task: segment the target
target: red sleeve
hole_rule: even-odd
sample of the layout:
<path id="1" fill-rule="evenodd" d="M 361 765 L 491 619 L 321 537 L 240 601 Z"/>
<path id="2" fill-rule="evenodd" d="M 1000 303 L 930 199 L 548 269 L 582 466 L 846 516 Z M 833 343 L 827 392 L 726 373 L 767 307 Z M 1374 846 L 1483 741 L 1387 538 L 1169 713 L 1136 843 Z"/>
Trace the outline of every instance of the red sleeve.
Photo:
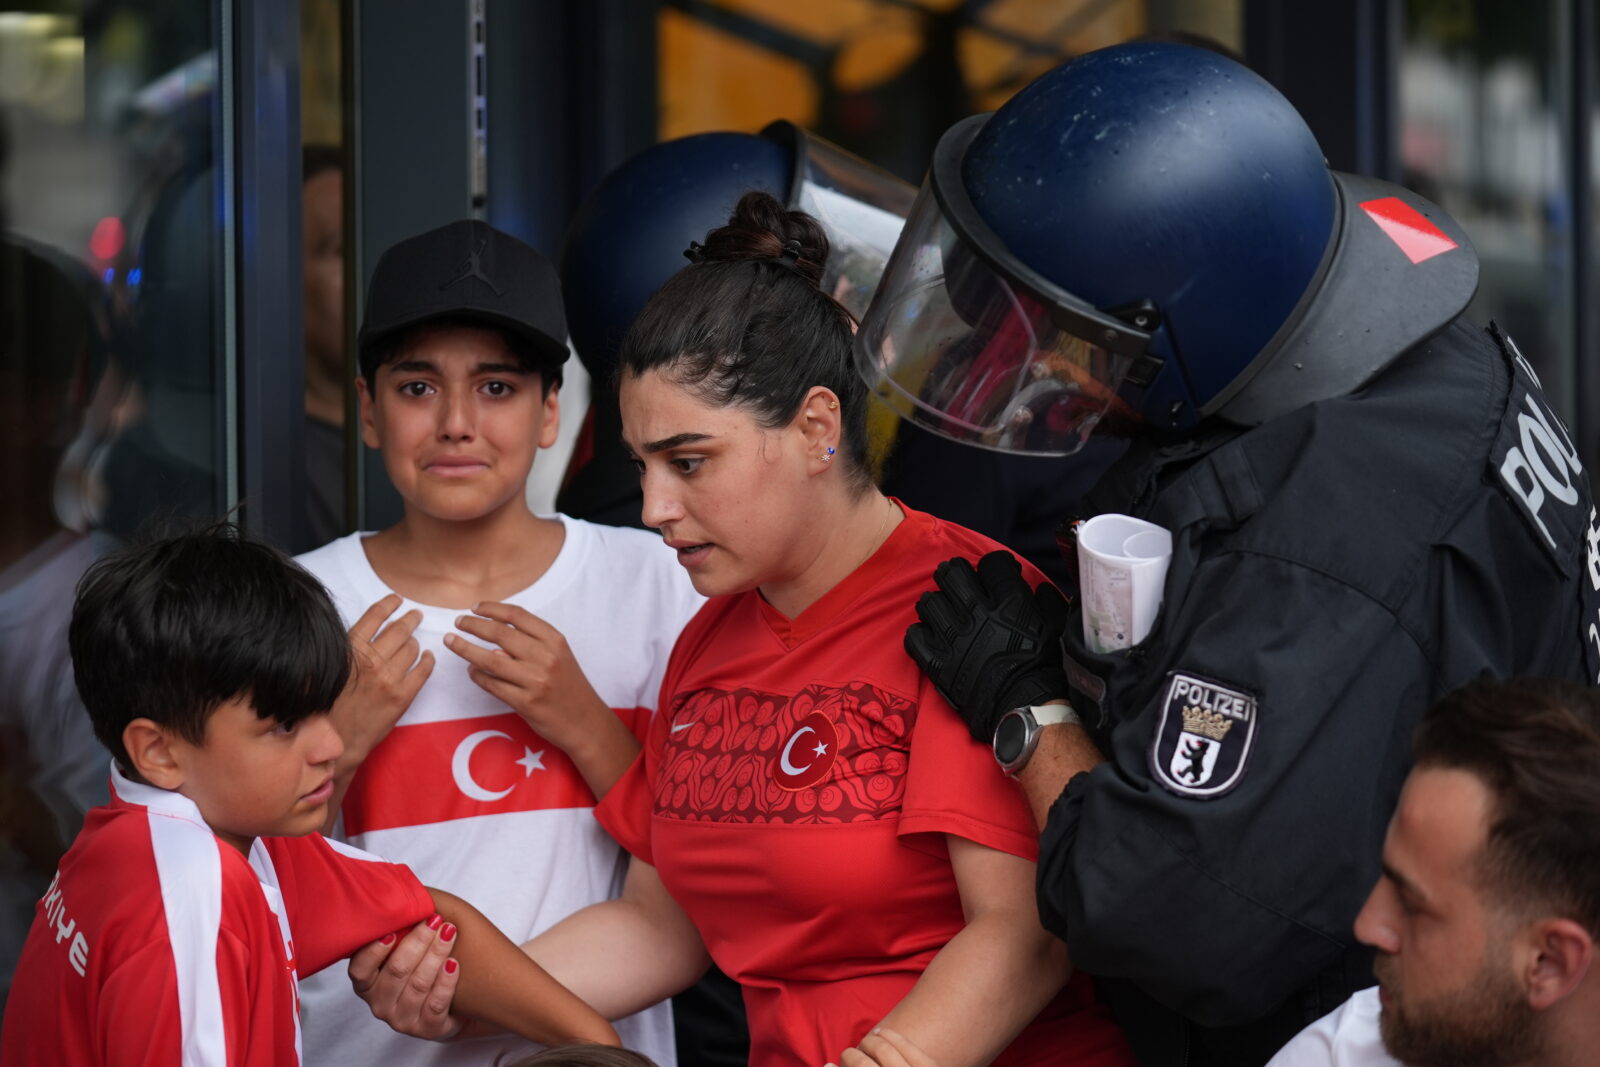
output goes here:
<path id="1" fill-rule="evenodd" d="M 659 763 L 668 728 L 664 715 L 656 715 L 652 721 L 643 742 L 642 750 L 627 770 L 593 809 L 595 817 L 608 834 L 632 855 L 647 863 L 654 864 L 651 846 L 650 822 L 653 804 L 655 771 Z"/>
<path id="2" fill-rule="evenodd" d="M 990 748 L 973 740 L 964 723 L 925 680 L 912 738 L 899 833 L 907 845 L 929 852 L 942 852 L 942 841 L 929 841 L 928 835 L 955 834 L 976 843 L 1032 861 L 1037 861 L 1037 830 L 1023 794 L 998 768 Z"/>
<path id="3" fill-rule="evenodd" d="M 409 868 L 314 833 L 304 837 L 263 839 L 277 872 L 295 942 L 296 970 L 302 979 L 351 954 L 365 944 L 430 917 L 435 911 L 431 896 Z"/>
<path id="4" fill-rule="evenodd" d="M 931 835 L 953 834 L 985 846 L 1032 861 L 1038 861 L 1038 831 L 1022 791 L 999 769 L 990 746 L 974 741 L 965 724 L 924 675 L 920 684 L 918 717 L 913 731 L 899 834 L 907 845 L 937 854 L 942 852 L 944 843 Z M 1032 584 L 1049 581 L 1039 570 L 1019 557 L 1025 578 Z"/>
<path id="5" fill-rule="evenodd" d="M 631 722 L 641 740 L 641 751 L 624 774 L 595 806 L 594 816 L 607 833 L 632 855 L 649 864 L 654 864 L 650 832 L 657 774 L 670 730 L 677 681 L 687 649 L 694 644 L 691 634 L 701 627 L 705 613 L 703 608 L 686 626 L 675 645 L 664 672 L 655 712 L 649 713 L 642 732 Z"/>

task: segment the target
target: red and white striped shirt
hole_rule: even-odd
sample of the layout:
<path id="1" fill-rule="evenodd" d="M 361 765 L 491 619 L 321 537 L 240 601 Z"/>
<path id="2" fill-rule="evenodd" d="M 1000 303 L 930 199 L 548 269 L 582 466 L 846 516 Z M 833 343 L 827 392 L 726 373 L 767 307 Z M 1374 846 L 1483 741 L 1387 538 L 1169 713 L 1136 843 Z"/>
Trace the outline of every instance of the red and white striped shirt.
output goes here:
<path id="1" fill-rule="evenodd" d="M 65 1067 L 294 1065 L 301 1062 L 297 980 L 349 955 L 360 946 L 433 914 L 431 896 L 409 869 L 319 836 L 257 839 L 248 859 L 214 835 L 191 800 L 175 793 L 132 782 L 112 767 L 112 802 L 91 811 L 38 908 L 10 994 L 0 1041 L 0 1067 L 59 1063 Z"/>

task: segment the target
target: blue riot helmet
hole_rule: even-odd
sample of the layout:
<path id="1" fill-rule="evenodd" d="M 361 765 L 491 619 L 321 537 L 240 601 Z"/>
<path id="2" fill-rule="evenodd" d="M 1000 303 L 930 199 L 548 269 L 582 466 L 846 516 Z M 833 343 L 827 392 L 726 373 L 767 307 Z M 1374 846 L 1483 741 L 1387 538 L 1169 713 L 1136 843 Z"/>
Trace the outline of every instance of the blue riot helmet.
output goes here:
<path id="1" fill-rule="evenodd" d="M 740 196 L 758 188 L 819 219 L 833 245 L 822 286 L 859 316 L 865 310 L 917 192 L 913 187 L 800 127 L 779 120 L 756 134 L 721 132 L 694 135 L 658 144 L 632 157 L 608 175 L 582 205 L 568 229 L 560 266 L 570 332 L 579 356 L 593 377 L 609 379 L 623 333 L 649 298 L 687 262 L 683 254 L 689 242 L 726 223 Z"/>
<path id="2" fill-rule="evenodd" d="M 1313 401 L 1354 391 L 1405 350 L 1441 329 L 1465 308 L 1477 286 L 1478 263 L 1460 226 L 1427 200 L 1389 183 L 1329 171 L 1311 132 L 1289 103 L 1261 77 L 1221 55 L 1183 45 L 1148 42 L 1116 46 L 1081 56 L 1043 75 L 993 114 L 966 118 L 946 132 L 857 340 L 857 363 L 875 393 L 905 418 L 955 439 L 1007 452 L 1064 455 L 1078 450 L 1090 435 L 1186 429 L 1209 417 L 1252 426 Z"/>

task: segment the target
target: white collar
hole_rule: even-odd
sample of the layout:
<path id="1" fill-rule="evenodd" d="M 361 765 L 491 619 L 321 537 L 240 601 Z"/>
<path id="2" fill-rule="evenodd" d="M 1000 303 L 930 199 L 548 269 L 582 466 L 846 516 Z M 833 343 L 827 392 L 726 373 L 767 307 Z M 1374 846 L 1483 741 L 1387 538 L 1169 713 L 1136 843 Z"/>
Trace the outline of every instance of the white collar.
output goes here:
<path id="1" fill-rule="evenodd" d="M 177 792 L 133 781 L 120 771 L 115 760 L 111 760 L 111 788 L 116 798 L 130 804 L 143 806 L 151 810 L 197 823 L 210 829 L 196 804 L 189 798 Z"/>

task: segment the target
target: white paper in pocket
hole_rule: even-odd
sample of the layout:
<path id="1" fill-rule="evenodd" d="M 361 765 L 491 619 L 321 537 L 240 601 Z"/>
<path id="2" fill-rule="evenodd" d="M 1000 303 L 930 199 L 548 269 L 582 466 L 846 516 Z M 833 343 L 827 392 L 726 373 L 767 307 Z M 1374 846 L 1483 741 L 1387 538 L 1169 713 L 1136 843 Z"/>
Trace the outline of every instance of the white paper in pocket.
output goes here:
<path id="1" fill-rule="evenodd" d="M 1083 523 L 1077 532 L 1081 606 L 1085 639 L 1091 650 L 1102 654 L 1130 647 L 1146 638 L 1159 611 L 1172 550 L 1171 533 L 1162 527 L 1124 514 L 1102 514 Z"/>

